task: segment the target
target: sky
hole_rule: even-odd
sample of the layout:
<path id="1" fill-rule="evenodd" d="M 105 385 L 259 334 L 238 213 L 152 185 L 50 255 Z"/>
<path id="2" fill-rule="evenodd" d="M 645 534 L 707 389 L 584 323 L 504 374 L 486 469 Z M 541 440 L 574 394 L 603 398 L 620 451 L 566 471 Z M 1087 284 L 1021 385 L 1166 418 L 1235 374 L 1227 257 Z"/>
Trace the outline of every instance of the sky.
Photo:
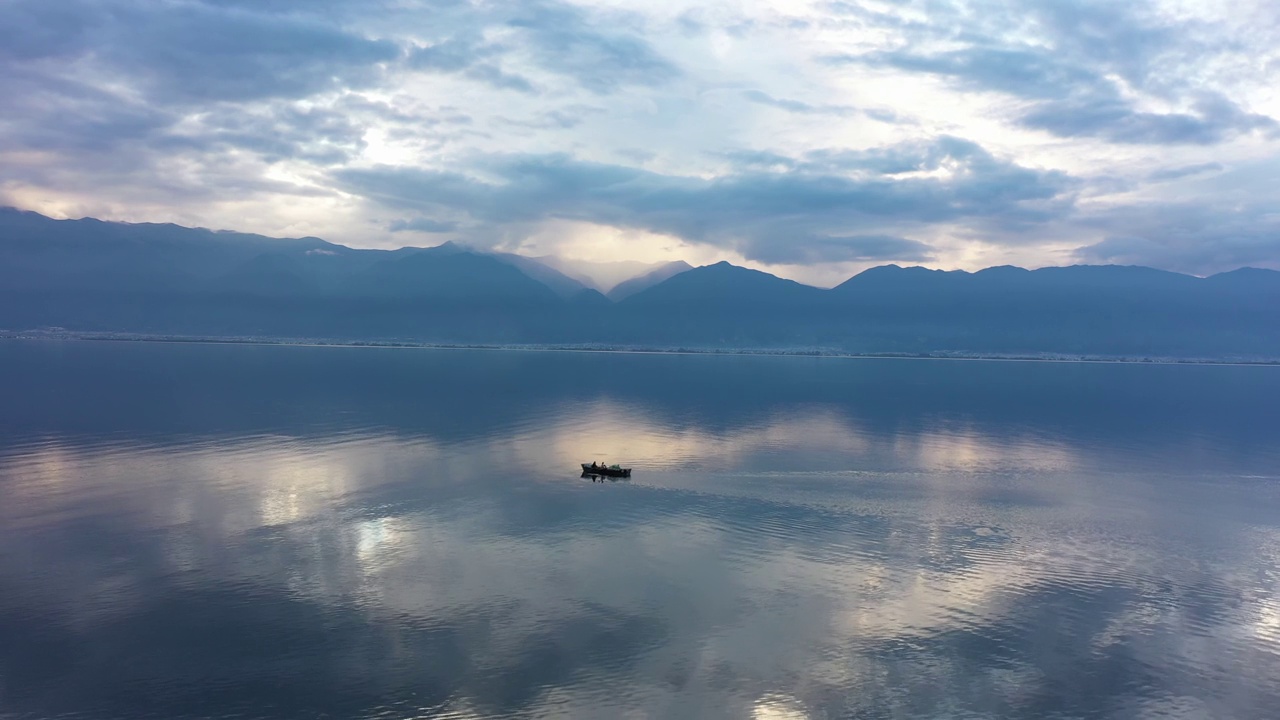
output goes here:
<path id="1" fill-rule="evenodd" d="M 451 241 L 483 249 L 593 261 L 729 261 L 818 285 L 832 285 L 867 267 L 890 263 L 973 270 L 994 265 L 1137 264 L 1203 275 L 1248 265 L 1280 269 L 1280 4 L 1272 0 L 1078 0 L 835 0 L 808 2 L 632 0 L 496 2 L 447 0 L 0 0 L 0 203 L 50 215 L 178 224 L 288 236 L 313 235 L 355 247 L 429 246 Z"/>

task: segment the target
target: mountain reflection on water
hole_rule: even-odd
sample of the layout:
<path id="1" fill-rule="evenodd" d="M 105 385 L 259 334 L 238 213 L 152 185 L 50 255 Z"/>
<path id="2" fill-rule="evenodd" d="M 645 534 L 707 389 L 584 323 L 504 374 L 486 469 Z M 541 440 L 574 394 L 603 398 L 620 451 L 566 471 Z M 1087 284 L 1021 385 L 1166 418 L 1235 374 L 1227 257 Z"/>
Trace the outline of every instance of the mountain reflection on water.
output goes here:
<path id="1" fill-rule="evenodd" d="M 7 342 L 0 352 L 0 696 L 0 717 L 756 717 L 1260 717 L 1280 706 L 1280 418 L 1280 372 L 1273 368 L 904 361 L 142 344 Z M 633 466 L 631 481 L 592 483 L 578 477 L 578 463 L 594 458 Z"/>

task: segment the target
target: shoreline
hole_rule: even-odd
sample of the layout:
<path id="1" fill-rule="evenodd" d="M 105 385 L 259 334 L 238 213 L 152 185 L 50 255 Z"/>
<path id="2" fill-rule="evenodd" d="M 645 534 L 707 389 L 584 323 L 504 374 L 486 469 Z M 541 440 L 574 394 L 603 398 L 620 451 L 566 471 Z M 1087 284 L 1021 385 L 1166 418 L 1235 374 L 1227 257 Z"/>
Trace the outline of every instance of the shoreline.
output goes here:
<path id="1" fill-rule="evenodd" d="M 1082 355 L 1046 353 L 1042 354 L 945 352 L 912 353 L 870 352 L 864 353 L 818 348 L 730 348 L 656 347 L 595 344 L 440 343 L 405 341 L 364 341 L 315 338 L 287 338 L 156 335 L 141 333 L 101 333 L 62 331 L 57 332 L 28 331 L 24 332 L 0 332 L 0 340 L 131 342 L 179 344 L 242 345 L 305 347 L 556 352 L 617 354 L 794 357 L 847 359 L 940 360 L 1065 363 L 1274 367 L 1280 366 L 1280 358 L 1238 359 Z"/>

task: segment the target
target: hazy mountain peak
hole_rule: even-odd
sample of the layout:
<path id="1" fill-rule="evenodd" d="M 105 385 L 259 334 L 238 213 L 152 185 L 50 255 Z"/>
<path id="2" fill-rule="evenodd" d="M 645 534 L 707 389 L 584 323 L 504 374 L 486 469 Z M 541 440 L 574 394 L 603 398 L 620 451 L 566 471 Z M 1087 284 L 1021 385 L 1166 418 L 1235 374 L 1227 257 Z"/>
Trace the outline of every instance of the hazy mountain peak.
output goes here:
<path id="1" fill-rule="evenodd" d="M 1238 269 L 1219 273 L 1207 276 L 1211 278 L 1225 278 L 1230 277 L 1237 278 L 1252 277 L 1280 279 L 1280 271 L 1270 269 L 1247 266 Z"/>
<path id="2" fill-rule="evenodd" d="M 1031 271 L 1021 267 L 1012 265 L 1001 265 L 986 268 L 971 274 L 974 275 L 1004 275 L 1008 276 L 1019 275 L 1024 275 L 1030 273 Z"/>
<path id="3" fill-rule="evenodd" d="M 552 256 L 538 256 L 531 259 L 576 280 L 586 287 L 592 287 L 604 293 L 608 293 L 622 283 L 655 271 L 663 267 L 667 263 L 648 263 L 636 261 L 614 261 L 610 262 L 588 261 Z"/>
<path id="4" fill-rule="evenodd" d="M 854 277 L 864 276 L 871 277 L 879 275 L 888 276 L 905 276 L 909 275 L 918 276 L 939 276 L 953 273 L 968 274 L 961 270 L 949 271 L 929 268 L 921 266 L 901 266 L 897 264 L 888 264 L 869 268 Z"/>
<path id="5" fill-rule="evenodd" d="M 1036 352 L 1208 357 L 1280 357 L 1280 272 L 1252 267 L 1203 278 L 1136 266 L 1086 265 L 1032 270 L 1003 265 L 972 273 L 890 265 L 868 269 L 830 292 L 724 261 L 692 269 L 684 262 L 665 263 L 617 290 L 634 292 L 618 305 L 535 259 L 482 253 L 451 243 L 425 249 L 359 250 L 305 238 L 292 240 L 163 225 L 49 219 L 33 213 L 0 210 L 0 327 L 20 330 L 56 326 L 79 330 L 280 337 L 403 338 L 453 342 L 608 342 L 703 347 L 834 347 L 860 352 Z M 554 292 L 548 278 L 564 285 Z"/>
<path id="6" fill-rule="evenodd" d="M 623 282 L 619 284 L 608 293 L 608 297 L 615 302 L 624 299 L 660 283 L 670 278 L 693 269 L 689 264 L 683 261 L 674 261 L 661 266 L 650 272 Z"/>
<path id="7" fill-rule="evenodd" d="M 800 285 L 795 281 L 779 277 L 767 272 L 751 268 L 735 265 L 726 260 L 711 264 L 697 267 L 681 274 L 701 278 L 717 277 L 730 278 L 750 278 L 762 280 L 767 279 L 775 281 Z"/>
<path id="8" fill-rule="evenodd" d="M 518 269 L 525 274 L 545 285 L 562 298 L 572 298 L 588 287 L 576 278 L 571 277 L 538 259 L 510 253 L 493 253 L 493 257 Z"/>
<path id="9" fill-rule="evenodd" d="M 945 271 L 916 266 L 903 267 L 896 264 L 887 264 L 866 269 L 832 289 L 841 292 L 860 289 L 898 287 L 913 283 L 926 283 L 931 284 L 953 278 L 970 275 L 963 271 Z"/>
<path id="10" fill-rule="evenodd" d="M 468 247 L 462 246 L 452 241 L 447 241 L 442 244 L 422 249 L 421 252 L 437 255 L 448 255 L 466 253 L 474 253 L 475 251 Z"/>
<path id="11" fill-rule="evenodd" d="M 692 309 L 714 305 L 730 305 L 780 308 L 791 305 L 802 299 L 817 299 L 824 291 L 761 271 L 734 265 L 725 261 L 681 272 L 629 298 L 626 303 L 633 305 L 687 306 Z"/>
<path id="12" fill-rule="evenodd" d="M 568 299 L 576 306 L 589 308 L 596 307 L 606 307 L 612 305 L 610 299 L 603 294 L 593 288 L 583 288 Z"/>

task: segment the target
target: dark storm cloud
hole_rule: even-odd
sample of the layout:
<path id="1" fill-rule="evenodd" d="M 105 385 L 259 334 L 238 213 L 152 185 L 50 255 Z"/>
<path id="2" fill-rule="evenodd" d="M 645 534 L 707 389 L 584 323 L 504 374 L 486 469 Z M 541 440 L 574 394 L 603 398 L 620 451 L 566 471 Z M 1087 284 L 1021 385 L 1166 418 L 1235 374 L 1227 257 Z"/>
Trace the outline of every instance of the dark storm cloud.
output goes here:
<path id="1" fill-rule="evenodd" d="M 983 4 L 1000 11 L 979 15 L 997 26 L 983 26 L 983 21 L 963 18 L 952 3 L 931 3 L 930 23 L 902 27 L 908 40 L 899 50 L 820 57 L 828 65 L 861 65 L 943 77 L 960 90 L 1000 92 L 1030 102 L 1030 108 L 1015 114 L 1016 123 L 1066 138 L 1093 137 L 1120 144 L 1215 144 L 1257 129 L 1277 134 L 1280 124 L 1270 117 L 1245 111 L 1232 98 L 1194 86 L 1192 70 L 1207 48 L 1194 28 L 1141 14 L 1143 3 L 1128 4 L 1093 2 L 1068 3 L 1038 0 L 1014 8 L 1004 3 Z M 1158 100 L 1191 107 L 1189 111 L 1159 113 L 1140 110 L 1121 82 Z M 1038 42 L 1011 42 L 1004 39 L 1020 20 L 1037 31 Z M 926 39 L 954 41 L 960 40 L 966 46 L 941 52 L 919 52 Z M 954 22 L 949 37 L 943 28 Z"/>
<path id="2" fill-rule="evenodd" d="M 571 219 L 661 232 L 742 252 L 746 257 L 767 262 L 805 262 L 872 259 L 919 259 L 929 256 L 924 244 L 874 230 L 888 226 L 912 227 L 970 218 L 1001 223 L 1038 222 L 1050 219 L 1070 205 L 1071 180 L 1061 173 L 1032 170 L 996 158 L 969 141 L 946 137 L 876 153 L 840 156 L 838 163 L 797 159 L 794 171 L 772 172 L 747 163 L 736 173 L 714 179 L 664 175 L 624 166 L 582 162 L 563 155 L 526 155 L 483 158 L 469 169 L 476 174 L 393 167 L 339 170 L 333 175 L 340 186 L 394 208 L 462 212 L 487 225 L 558 219 Z M 947 168 L 947 177 L 909 175 Z M 825 170 L 835 165 L 856 175 Z"/>

